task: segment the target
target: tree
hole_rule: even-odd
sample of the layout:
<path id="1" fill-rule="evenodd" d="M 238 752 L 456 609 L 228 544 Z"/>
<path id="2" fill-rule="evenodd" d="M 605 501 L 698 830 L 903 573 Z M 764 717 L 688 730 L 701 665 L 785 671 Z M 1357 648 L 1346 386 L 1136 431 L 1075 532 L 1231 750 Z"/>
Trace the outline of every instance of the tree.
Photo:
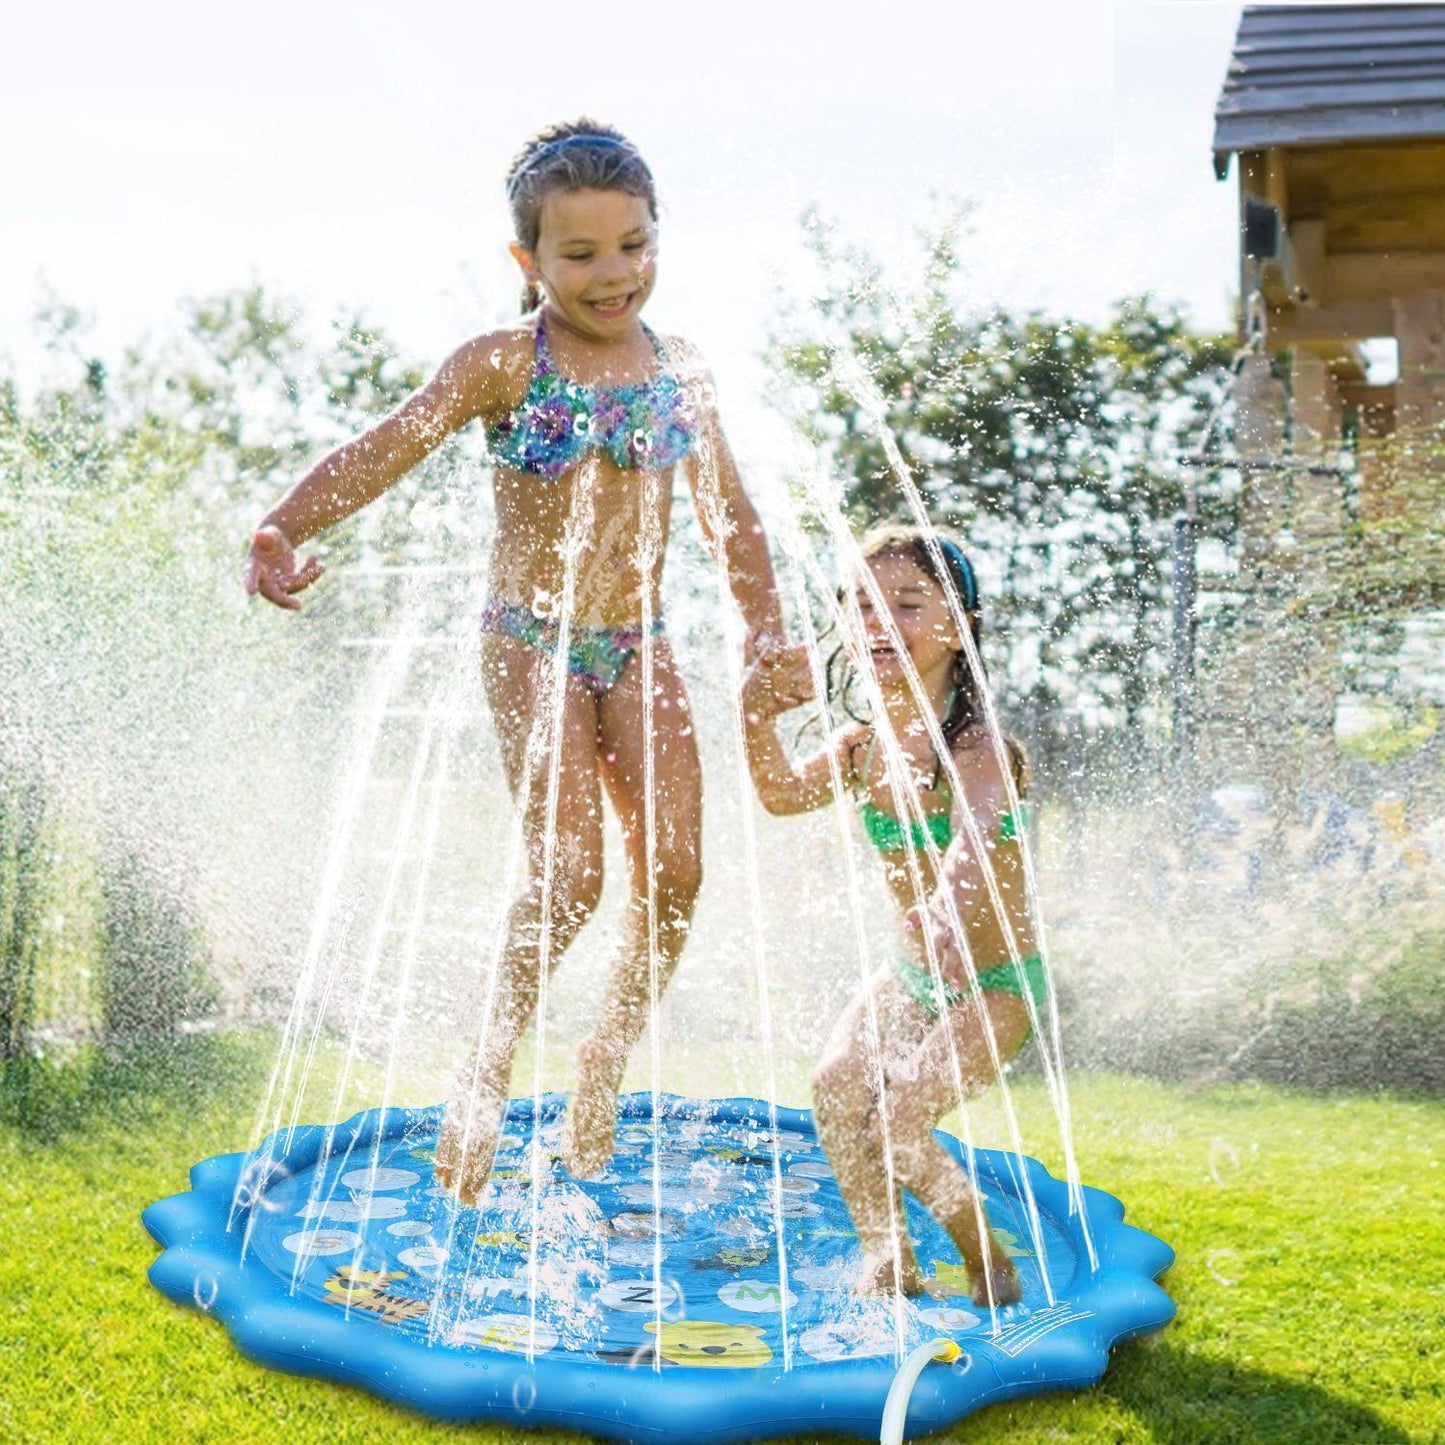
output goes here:
<path id="1" fill-rule="evenodd" d="M 997 631 L 1009 638 L 1006 667 L 996 668 L 1005 701 L 1023 708 L 1040 732 L 1063 726 L 1064 713 L 1080 711 L 1106 725 L 1142 726 L 1168 672 L 1171 522 L 1184 503 L 1184 475 L 1177 460 L 1223 395 L 1230 349 L 1225 338 L 1195 334 L 1179 311 L 1142 296 L 1121 301 L 1104 327 L 996 307 L 967 313 L 958 302 L 962 224 L 957 217 L 926 240 L 921 279 L 906 292 L 889 287 L 877 262 L 813 220 L 810 239 L 827 281 L 806 312 L 783 316 L 768 351 L 783 406 L 800 431 L 841 475 L 849 520 L 861 527 L 911 516 L 891 443 L 933 520 L 964 532 L 978 558 Z M 1220 484 L 1201 477 L 1207 505 Z"/>

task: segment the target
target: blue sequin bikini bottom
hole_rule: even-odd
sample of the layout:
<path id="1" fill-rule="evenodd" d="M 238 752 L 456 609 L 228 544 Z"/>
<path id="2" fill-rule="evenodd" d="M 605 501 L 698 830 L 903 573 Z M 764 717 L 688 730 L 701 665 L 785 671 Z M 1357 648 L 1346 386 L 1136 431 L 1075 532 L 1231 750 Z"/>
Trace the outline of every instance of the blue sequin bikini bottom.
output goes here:
<path id="1" fill-rule="evenodd" d="M 574 624 L 569 627 L 566 663 L 569 674 L 586 684 L 595 695 L 602 696 L 614 686 L 643 641 L 642 627 L 619 628 Z M 492 596 L 485 605 L 481 617 L 481 631 L 511 636 L 551 656 L 556 655 L 561 628 L 557 619 L 537 615 L 531 608 Z M 653 621 L 650 631 L 655 638 L 664 631 L 664 621 L 659 617 Z"/>

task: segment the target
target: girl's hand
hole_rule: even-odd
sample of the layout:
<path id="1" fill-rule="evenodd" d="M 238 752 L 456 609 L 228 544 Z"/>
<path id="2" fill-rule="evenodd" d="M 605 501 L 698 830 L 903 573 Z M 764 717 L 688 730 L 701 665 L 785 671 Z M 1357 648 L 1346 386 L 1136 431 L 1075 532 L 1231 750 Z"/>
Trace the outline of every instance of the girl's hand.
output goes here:
<path id="1" fill-rule="evenodd" d="M 806 647 L 774 645 L 762 649 L 745 677 L 740 695 L 745 719 L 751 724 L 775 716 L 801 704 L 814 696 L 813 680 Z"/>
<path id="2" fill-rule="evenodd" d="M 966 992 L 969 985 L 969 971 L 958 937 L 944 909 L 936 905 L 916 905 L 906 911 L 903 921 L 903 932 L 915 944 L 919 963 L 925 967 L 929 966 L 930 952 L 937 960 L 940 973 L 945 981 Z"/>
<path id="3" fill-rule="evenodd" d="M 288 610 L 298 610 L 300 605 L 293 595 L 311 584 L 325 571 L 324 567 L 313 554 L 298 571 L 292 545 L 280 528 L 273 525 L 264 525 L 254 534 L 246 562 L 244 578 L 247 595 L 253 596 L 259 593 L 274 604 Z"/>
<path id="4" fill-rule="evenodd" d="M 787 649 L 787 639 L 784 633 L 760 627 L 748 632 L 744 641 L 744 668 L 751 668 L 765 655 Z"/>

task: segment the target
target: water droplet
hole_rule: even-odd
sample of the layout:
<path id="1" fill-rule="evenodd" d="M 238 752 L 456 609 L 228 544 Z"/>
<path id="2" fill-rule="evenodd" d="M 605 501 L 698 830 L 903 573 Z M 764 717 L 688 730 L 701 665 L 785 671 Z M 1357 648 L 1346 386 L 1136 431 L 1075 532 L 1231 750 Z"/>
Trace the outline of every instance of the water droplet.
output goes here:
<path id="1" fill-rule="evenodd" d="M 1227 1274 L 1219 1267 L 1222 1265 L 1227 1268 L 1238 1263 L 1240 1257 L 1237 1250 L 1225 1248 L 1215 1250 L 1206 1256 L 1206 1266 L 1214 1279 L 1224 1287 L 1233 1287 L 1238 1281 L 1237 1274 Z"/>
<path id="2" fill-rule="evenodd" d="M 686 1298 L 683 1288 L 675 1278 L 666 1277 L 662 1280 L 664 1304 L 661 1313 L 661 1318 L 669 1323 L 681 1320 L 686 1312 Z M 672 1290 L 672 1299 L 668 1298 L 667 1293 Z"/>
<path id="3" fill-rule="evenodd" d="M 218 1294 L 218 1283 L 212 1275 L 202 1275 L 197 1278 L 193 1287 L 193 1298 L 198 1308 L 204 1312 L 209 1312 L 214 1304 Z"/>
<path id="4" fill-rule="evenodd" d="M 235 1207 L 241 1210 L 258 1209 L 270 1212 L 278 1212 L 285 1206 L 272 1195 L 275 1187 L 290 1177 L 290 1170 L 280 1161 L 262 1158 L 254 1160 L 246 1167 L 239 1178 L 235 1194 Z"/>
<path id="5" fill-rule="evenodd" d="M 1211 1141 L 1209 1156 L 1209 1169 L 1211 1176 L 1220 1187 L 1228 1187 L 1239 1170 L 1240 1162 L 1237 1150 L 1227 1141 L 1221 1138 L 1216 1138 Z"/>
<path id="6" fill-rule="evenodd" d="M 655 1361 L 654 1347 L 650 1342 L 639 1346 L 634 1350 L 628 1363 L 628 1368 L 653 1368 Z"/>
<path id="7" fill-rule="evenodd" d="M 535 1384 L 530 1376 L 521 1376 L 515 1381 L 512 1392 L 512 1400 L 514 1408 L 520 1413 L 527 1413 L 535 1402 L 537 1392 Z"/>

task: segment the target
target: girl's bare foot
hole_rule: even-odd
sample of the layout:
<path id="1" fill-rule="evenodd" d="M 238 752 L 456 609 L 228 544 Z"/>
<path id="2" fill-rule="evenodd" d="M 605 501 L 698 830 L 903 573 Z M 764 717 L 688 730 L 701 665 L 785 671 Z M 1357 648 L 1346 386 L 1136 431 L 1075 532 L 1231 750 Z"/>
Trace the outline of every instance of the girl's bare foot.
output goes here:
<path id="1" fill-rule="evenodd" d="M 613 1156 L 618 1086 L 611 1076 L 609 1051 L 603 1046 L 585 1042 L 579 1047 L 577 1082 L 570 1099 L 561 1140 L 562 1155 L 569 1173 L 576 1179 L 590 1179 L 601 1173 Z"/>
<path id="2" fill-rule="evenodd" d="M 912 1297 L 924 1293 L 924 1284 L 911 1248 L 903 1243 L 896 1252 L 891 1249 L 866 1253 L 862 1269 L 852 1292 L 859 1297 L 882 1294 L 900 1293 Z"/>
<path id="3" fill-rule="evenodd" d="M 469 1099 L 453 1099 L 448 1101 L 433 1160 L 434 1172 L 438 1182 L 463 1205 L 474 1205 L 485 1189 L 492 1170 L 498 1140 L 503 1101 L 482 1096 Z"/>
<path id="4" fill-rule="evenodd" d="M 989 1272 L 970 1269 L 971 1297 L 975 1305 L 1000 1307 L 1017 1303 L 1022 1293 L 1020 1277 L 1012 1260 L 996 1246 L 991 1252 Z"/>
<path id="5" fill-rule="evenodd" d="M 999 1307 L 1015 1303 L 1021 1298 L 1022 1290 L 1020 1279 L 1012 1259 L 992 1233 L 985 1215 L 981 1231 L 977 1200 L 970 1198 L 940 1220 L 959 1253 L 967 1270 L 971 1298 L 976 1305 Z"/>

